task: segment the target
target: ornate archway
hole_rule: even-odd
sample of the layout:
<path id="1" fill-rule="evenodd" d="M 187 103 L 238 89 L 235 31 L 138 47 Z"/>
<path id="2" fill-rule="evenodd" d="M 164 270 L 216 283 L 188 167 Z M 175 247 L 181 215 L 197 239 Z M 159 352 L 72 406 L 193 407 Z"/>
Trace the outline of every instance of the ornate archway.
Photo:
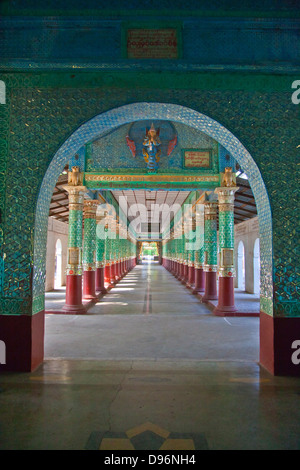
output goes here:
<path id="1" fill-rule="evenodd" d="M 272 255 L 272 225 L 271 210 L 268 195 L 259 169 L 251 155 L 239 140 L 227 129 L 215 120 L 194 110 L 180 105 L 163 103 L 149 103 L 141 102 L 118 107 L 98 115 L 83 124 L 68 138 L 55 154 L 44 176 L 40 190 L 36 208 L 34 240 L 33 308 L 33 310 L 41 311 L 41 300 L 44 294 L 44 283 L 48 210 L 54 186 L 59 175 L 70 158 L 86 143 L 100 137 L 104 134 L 124 124 L 140 120 L 155 119 L 163 119 L 181 123 L 203 132 L 217 141 L 230 153 L 246 173 L 254 195 L 257 207 L 259 222 L 261 249 L 261 310 L 273 315 Z"/>

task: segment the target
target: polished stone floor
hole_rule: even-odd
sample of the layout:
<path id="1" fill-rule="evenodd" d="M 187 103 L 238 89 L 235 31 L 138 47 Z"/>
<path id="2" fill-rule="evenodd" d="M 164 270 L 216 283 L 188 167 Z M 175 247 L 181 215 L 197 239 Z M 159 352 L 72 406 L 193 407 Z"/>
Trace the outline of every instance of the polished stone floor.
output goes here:
<path id="1" fill-rule="evenodd" d="M 32 374 L 1 373 L 0 378 L 0 449 L 86 449 L 107 451 L 120 450 L 179 450 L 300 449 L 300 378 L 273 377 L 258 365 L 259 335 L 259 318 L 218 318 L 161 266 L 136 266 L 107 296 L 106 296 L 84 316 L 46 315 L 45 353 L 46 361 Z"/>
<path id="2" fill-rule="evenodd" d="M 211 314 L 211 310 L 159 264 L 145 264 L 137 266 L 106 295 L 95 305 L 89 309 L 86 316 L 55 315 L 51 314 L 46 315 L 46 332 L 45 353 L 47 358 L 63 358 L 119 360 L 126 359 L 149 359 L 240 360 L 258 361 L 259 345 L 258 341 L 259 319 L 248 317 L 219 318 Z"/>

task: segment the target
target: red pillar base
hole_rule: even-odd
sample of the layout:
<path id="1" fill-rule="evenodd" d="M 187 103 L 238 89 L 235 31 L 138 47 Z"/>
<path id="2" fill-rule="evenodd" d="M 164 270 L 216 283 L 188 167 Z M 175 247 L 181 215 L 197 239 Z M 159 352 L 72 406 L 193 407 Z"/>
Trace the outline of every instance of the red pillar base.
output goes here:
<path id="1" fill-rule="evenodd" d="M 260 362 L 261 366 L 268 370 L 271 374 L 281 376 L 293 376 L 300 377 L 300 347 L 299 343 L 300 339 L 300 318 L 274 318 L 261 311 L 260 318 Z"/>
<path id="2" fill-rule="evenodd" d="M 187 284 L 188 280 L 188 265 L 184 265 L 183 270 L 183 279 L 182 277 L 181 282 L 185 285 Z"/>
<path id="3" fill-rule="evenodd" d="M 204 273 L 203 268 L 195 268 L 195 286 L 193 290 L 193 294 L 197 295 L 198 293 L 203 292 L 204 292 L 205 288 L 205 277 Z"/>
<path id="4" fill-rule="evenodd" d="M 99 267 L 101 268 L 96 268 L 96 292 L 98 292 L 98 294 L 103 294 L 103 295 L 107 293 L 107 290 L 104 285 L 104 267 Z"/>
<path id="5" fill-rule="evenodd" d="M 112 288 L 113 286 L 113 284 L 111 282 L 111 265 L 106 265 L 105 268 L 104 272 L 105 274 L 105 284 L 106 284 L 108 289 Z"/>
<path id="6" fill-rule="evenodd" d="M 32 316 L 22 315 L 0 315 L 0 338 L 5 344 L 5 363 L 0 364 L 0 372 L 8 371 L 13 372 L 32 372 L 43 363 L 44 355 L 44 310 Z"/>
<path id="7" fill-rule="evenodd" d="M 116 263 L 112 263 L 114 264 L 111 264 L 110 269 L 110 283 L 111 285 L 115 285 L 117 283 L 116 272 Z"/>
<path id="8" fill-rule="evenodd" d="M 201 301 L 205 302 L 211 300 L 216 300 L 218 299 L 217 290 L 217 273 L 212 271 L 210 272 L 205 272 L 205 291 Z"/>
<path id="9" fill-rule="evenodd" d="M 85 314 L 86 310 L 82 303 L 82 275 L 66 275 L 66 303 L 62 309 L 65 313 L 70 314 Z"/>
<path id="10" fill-rule="evenodd" d="M 219 316 L 229 316 L 233 315 L 237 312 L 237 308 L 235 307 L 234 298 L 234 277 L 219 277 L 219 290 L 218 303 L 217 307 L 213 310 L 214 315 Z"/>
<path id="11" fill-rule="evenodd" d="M 188 269 L 188 278 L 187 287 L 191 289 L 193 289 L 195 280 L 195 270 L 194 266 L 189 266 Z"/>
<path id="12" fill-rule="evenodd" d="M 115 271 L 117 282 L 119 282 L 121 278 L 120 269 L 120 263 L 119 260 L 116 264 L 116 269 Z"/>
<path id="13" fill-rule="evenodd" d="M 180 264 L 178 277 L 177 279 L 181 282 L 183 282 L 184 274 L 184 266 L 181 262 Z"/>
<path id="14" fill-rule="evenodd" d="M 83 276 L 83 298 L 86 300 L 90 300 L 94 301 L 98 300 L 97 296 L 96 295 L 96 283 L 95 285 L 96 272 L 94 271 L 84 271 Z"/>

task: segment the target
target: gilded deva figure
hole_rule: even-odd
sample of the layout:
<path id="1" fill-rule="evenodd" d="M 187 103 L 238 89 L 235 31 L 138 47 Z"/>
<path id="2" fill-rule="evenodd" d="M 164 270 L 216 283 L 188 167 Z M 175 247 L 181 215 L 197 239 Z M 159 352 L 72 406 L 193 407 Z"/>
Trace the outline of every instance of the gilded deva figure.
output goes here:
<path id="1" fill-rule="evenodd" d="M 145 161 L 147 164 L 147 169 L 151 171 L 156 171 L 158 168 L 158 163 L 160 159 L 161 150 L 160 148 L 161 142 L 159 136 L 159 129 L 157 132 L 152 122 L 151 128 L 146 130 L 146 135 L 143 142 L 143 154 Z"/>

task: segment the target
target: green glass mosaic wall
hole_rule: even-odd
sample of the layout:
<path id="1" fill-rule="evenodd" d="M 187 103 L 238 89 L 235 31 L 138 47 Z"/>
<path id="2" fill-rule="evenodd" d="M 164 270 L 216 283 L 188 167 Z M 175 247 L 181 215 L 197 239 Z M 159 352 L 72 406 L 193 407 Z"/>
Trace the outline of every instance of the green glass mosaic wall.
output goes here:
<path id="1" fill-rule="evenodd" d="M 262 304 L 269 314 L 284 316 L 299 316 L 297 267 L 299 257 L 295 241 L 299 224 L 298 214 L 290 208 L 297 208 L 299 199 L 297 177 L 295 165 L 298 155 L 300 129 L 299 110 L 291 101 L 291 84 L 298 76 L 263 75 L 242 73 L 192 73 L 187 81 L 185 74 L 167 72 L 163 74 L 109 71 L 96 73 L 2 73 L 0 79 L 5 81 L 7 90 L 6 105 L 0 105 L 0 196 L 1 220 L 0 233 L 2 265 L 1 278 L 1 314 L 31 314 L 41 308 L 45 277 L 45 261 L 48 211 L 52 192 L 59 174 L 71 155 L 67 155 L 50 165 L 58 150 L 72 133 L 87 121 L 99 114 L 126 104 L 135 103 L 171 103 L 181 105 L 210 117 L 230 131 L 243 145 L 255 161 L 262 176 L 263 180 L 251 174 L 251 161 L 242 155 L 243 166 L 249 169 L 249 180 L 257 201 L 261 235 L 262 271 L 265 275 L 262 287 Z M 234 154 L 234 140 L 228 141 L 224 138 L 221 144 Z M 174 116 L 168 111 L 168 105 L 164 105 L 163 109 L 166 119 L 172 120 Z M 272 212 L 272 225 L 268 208 L 269 200 Z M 127 119 L 138 119 L 137 112 Z M 268 193 L 268 199 L 264 194 L 263 181 Z M 42 180 L 48 168 L 47 179 Z M 43 192 L 39 193 L 43 181 Z"/>

